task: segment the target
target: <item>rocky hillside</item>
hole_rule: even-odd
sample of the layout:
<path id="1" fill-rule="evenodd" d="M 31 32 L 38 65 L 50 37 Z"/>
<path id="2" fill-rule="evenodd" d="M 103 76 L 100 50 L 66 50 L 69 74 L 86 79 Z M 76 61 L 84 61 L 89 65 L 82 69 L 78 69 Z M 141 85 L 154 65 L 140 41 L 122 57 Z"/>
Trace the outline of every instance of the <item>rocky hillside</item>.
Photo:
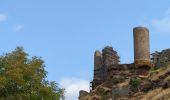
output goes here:
<path id="1" fill-rule="evenodd" d="M 104 82 L 104 83 L 99 86 L 94 90 L 89 93 L 85 91 L 80 91 L 79 100 L 170 100 L 170 65 L 157 68 L 159 67 L 150 70 L 149 74 L 144 76 L 140 75 L 134 75 L 123 80 L 118 78 L 113 78 L 112 80 Z"/>

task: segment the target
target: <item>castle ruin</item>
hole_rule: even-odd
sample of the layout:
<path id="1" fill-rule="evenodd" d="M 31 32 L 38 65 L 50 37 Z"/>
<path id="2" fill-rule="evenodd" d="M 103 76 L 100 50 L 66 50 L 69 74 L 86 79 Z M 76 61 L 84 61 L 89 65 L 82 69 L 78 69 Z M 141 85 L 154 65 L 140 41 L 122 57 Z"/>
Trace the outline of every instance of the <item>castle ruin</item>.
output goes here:
<path id="1" fill-rule="evenodd" d="M 112 47 L 106 46 L 108 47 L 106 47 L 102 50 L 102 54 L 100 51 L 96 51 L 94 57 L 94 77 L 92 83 L 91 81 L 92 87 L 92 89 L 96 89 L 94 88 L 101 84 L 105 81 L 106 81 L 106 78 L 108 74 L 107 72 L 109 71 L 107 71 L 109 67 L 110 66 L 114 64 L 119 64 L 120 60 L 119 62 L 119 57 L 116 51 L 114 51 Z"/>
<path id="2" fill-rule="evenodd" d="M 152 62 L 155 67 L 162 66 L 168 66 L 166 65 L 170 64 L 170 49 L 165 49 L 167 50 L 162 50 L 161 52 L 155 51 L 156 52 L 151 54 L 152 58 L 151 57 Z"/>
<path id="3" fill-rule="evenodd" d="M 149 38 L 149 30 L 147 28 L 143 27 L 136 27 L 133 29 L 134 41 L 134 59 L 135 67 L 144 67 L 142 66 L 150 67 L 151 65 L 150 57 L 150 53 Z"/>
<path id="4" fill-rule="evenodd" d="M 109 80 L 110 81 L 114 79 L 119 79 L 119 81 L 121 81 L 120 79 L 124 80 L 129 77 L 131 77 L 134 75 L 146 75 L 151 68 L 155 66 L 162 66 L 168 64 L 170 64 L 170 49 L 164 50 L 161 52 L 157 52 L 153 53 L 151 58 L 150 58 L 149 31 L 146 27 L 136 27 L 133 29 L 134 47 L 134 63 L 128 64 L 119 64 L 120 60 L 120 57 L 119 57 L 117 52 L 111 47 L 110 46 L 106 46 L 102 51 L 103 52 L 97 51 L 95 52 L 94 57 L 94 75 L 91 85 L 92 90 L 93 90 L 104 82 Z"/>
<path id="5" fill-rule="evenodd" d="M 169 65 L 170 67 L 170 49 L 163 50 L 160 52 L 156 51 L 156 52 L 150 54 L 149 30 L 145 27 L 136 27 L 134 28 L 133 28 L 134 50 L 134 62 L 129 64 L 120 64 L 120 57 L 119 57 L 117 52 L 111 46 L 107 46 L 101 51 L 95 51 L 94 58 L 94 72 L 93 79 L 91 83 L 91 90 L 89 94 L 88 92 L 81 90 L 79 93 L 79 100 L 133 100 L 133 99 L 130 98 L 137 98 L 135 100 L 144 100 L 139 98 L 143 95 L 154 89 L 159 88 L 166 88 L 170 87 L 170 78 L 168 77 L 170 74 L 170 70 L 165 66 Z M 160 68 L 163 67 L 165 68 Z M 169 70 L 164 70 L 167 69 Z M 163 75 L 162 73 L 163 70 Z M 142 93 L 144 94 L 139 94 Z M 121 98 L 123 99 L 118 99 Z"/>

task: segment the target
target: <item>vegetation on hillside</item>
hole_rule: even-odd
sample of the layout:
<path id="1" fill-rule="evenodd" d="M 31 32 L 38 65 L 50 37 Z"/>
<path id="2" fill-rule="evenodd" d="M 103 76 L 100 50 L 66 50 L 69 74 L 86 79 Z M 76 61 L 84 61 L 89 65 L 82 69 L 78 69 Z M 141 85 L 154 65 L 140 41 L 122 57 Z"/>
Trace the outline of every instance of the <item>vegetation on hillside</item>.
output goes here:
<path id="1" fill-rule="evenodd" d="M 168 66 L 161 66 L 157 68 L 151 69 L 148 74 L 149 75 L 142 76 L 144 75 L 138 75 L 134 74 L 133 76 L 127 77 L 129 78 L 123 81 L 124 82 L 119 81 L 118 82 L 119 78 L 113 78 L 109 84 L 109 82 L 105 82 L 97 87 L 96 89 L 91 92 L 92 93 L 83 97 L 79 97 L 80 99 L 81 100 L 92 100 L 96 98 L 99 100 L 112 100 L 113 98 L 116 100 L 124 99 L 143 100 L 170 100 L 170 65 L 166 65 Z M 101 99 L 104 97 L 106 99 Z"/>

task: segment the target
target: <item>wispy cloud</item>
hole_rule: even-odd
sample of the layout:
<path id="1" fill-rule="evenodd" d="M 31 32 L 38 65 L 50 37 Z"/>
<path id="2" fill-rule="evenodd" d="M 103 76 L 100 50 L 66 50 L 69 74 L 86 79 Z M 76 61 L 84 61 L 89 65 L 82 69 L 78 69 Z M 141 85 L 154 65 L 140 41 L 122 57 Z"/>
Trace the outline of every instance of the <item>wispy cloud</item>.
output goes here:
<path id="1" fill-rule="evenodd" d="M 65 88 L 66 89 L 66 93 L 65 94 L 66 100 L 78 100 L 79 91 L 82 90 L 90 91 L 89 90 L 89 81 L 87 80 L 76 78 L 64 78 L 62 79 L 61 79 L 60 83 L 61 87 Z"/>
<path id="2" fill-rule="evenodd" d="M 165 17 L 163 17 L 159 19 L 154 19 L 152 20 L 152 24 L 156 29 L 157 31 L 166 33 L 170 32 L 170 9 L 168 9 L 164 16 Z"/>
<path id="3" fill-rule="evenodd" d="M 0 22 L 6 21 L 7 17 L 5 14 L 0 13 Z"/>
<path id="4" fill-rule="evenodd" d="M 18 32 L 22 31 L 24 27 L 22 26 L 24 25 L 19 24 L 15 24 L 13 27 L 13 31 Z"/>

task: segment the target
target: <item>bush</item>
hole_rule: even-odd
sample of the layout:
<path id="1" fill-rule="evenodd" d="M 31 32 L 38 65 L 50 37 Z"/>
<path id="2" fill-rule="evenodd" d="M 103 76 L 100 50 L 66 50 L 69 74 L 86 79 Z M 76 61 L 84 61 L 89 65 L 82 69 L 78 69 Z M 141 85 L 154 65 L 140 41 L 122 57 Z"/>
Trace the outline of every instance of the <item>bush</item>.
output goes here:
<path id="1" fill-rule="evenodd" d="M 122 77 L 118 77 L 120 78 L 112 78 L 112 84 L 117 84 L 122 82 L 126 79 Z"/>
<path id="2" fill-rule="evenodd" d="M 130 83 L 130 87 L 133 92 L 138 92 L 139 90 L 140 83 L 141 83 L 139 79 L 135 78 L 133 78 L 132 80 L 131 78 L 129 85 Z"/>
<path id="3" fill-rule="evenodd" d="M 113 78 L 112 81 L 113 84 L 115 84 L 119 83 L 119 79 L 115 78 Z"/>

